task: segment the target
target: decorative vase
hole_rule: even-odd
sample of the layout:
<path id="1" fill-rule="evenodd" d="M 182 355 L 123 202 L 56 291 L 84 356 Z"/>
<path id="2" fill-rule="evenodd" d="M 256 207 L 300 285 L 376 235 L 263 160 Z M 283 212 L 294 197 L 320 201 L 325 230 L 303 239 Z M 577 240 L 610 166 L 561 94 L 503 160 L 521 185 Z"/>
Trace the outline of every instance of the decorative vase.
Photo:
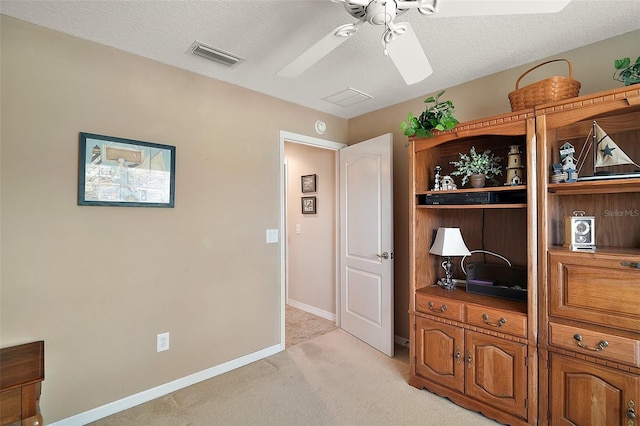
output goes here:
<path id="1" fill-rule="evenodd" d="M 485 175 L 483 174 L 472 174 L 470 177 L 470 183 L 473 188 L 481 188 L 485 186 Z"/>

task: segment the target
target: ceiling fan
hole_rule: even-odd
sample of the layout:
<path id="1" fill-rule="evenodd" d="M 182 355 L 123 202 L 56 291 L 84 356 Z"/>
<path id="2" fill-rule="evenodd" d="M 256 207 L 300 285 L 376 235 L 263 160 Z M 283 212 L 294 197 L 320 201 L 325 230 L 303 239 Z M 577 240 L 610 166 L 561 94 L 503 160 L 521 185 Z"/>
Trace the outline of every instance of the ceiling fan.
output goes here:
<path id="1" fill-rule="evenodd" d="M 339 26 L 324 37 L 279 71 L 277 75 L 283 77 L 297 77 L 356 33 L 359 27 L 367 22 L 373 25 L 383 25 L 385 29 L 382 38 L 385 54 L 391 58 L 407 85 L 411 85 L 423 80 L 432 73 L 432 69 L 413 29 L 408 22 L 395 23 L 395 18 L 411 9 L 417 9 L 420 14 L 435 17 L 449 17 L 545 13 L 555 13 L 563 9 L 572 0 L 332 0 L 330 1 L 343 3 L 348 13 L 360 21 Z"/>

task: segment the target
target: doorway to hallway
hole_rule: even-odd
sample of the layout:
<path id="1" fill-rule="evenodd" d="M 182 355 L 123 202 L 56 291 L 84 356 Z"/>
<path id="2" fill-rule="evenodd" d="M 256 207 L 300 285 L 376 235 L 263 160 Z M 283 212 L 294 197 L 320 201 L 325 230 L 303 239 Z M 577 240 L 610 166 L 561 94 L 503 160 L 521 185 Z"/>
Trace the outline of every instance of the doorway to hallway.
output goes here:
<path id="1" fill-rule="evenodd" d="M 338 150 L 347 145 L 281 131 L 281 154 L 283 161 L 282 196 L 282 282 L 282 300 L 281 339 L 287 346 L 298 332 L 303 336 L 316 333 L 312 327 L 307 328 L 295 326 L 298 330 L 286 330 L 293 327 L 290 314 L 288 319 L 286 313 L 294 312 L 314 315 L 307 318 L 311 326 L 316 323 L 323 323 L 318 327 L 321 331 L 329 327 L 334 329 L 339 322 L 337 314 L 338 252 L 337 224 L 338 220 Z M 313 209 L 306 211 L 303 206 L 304 200 L 312 200 Z M 303 186 L 311 177 L 313 185 Z"/>

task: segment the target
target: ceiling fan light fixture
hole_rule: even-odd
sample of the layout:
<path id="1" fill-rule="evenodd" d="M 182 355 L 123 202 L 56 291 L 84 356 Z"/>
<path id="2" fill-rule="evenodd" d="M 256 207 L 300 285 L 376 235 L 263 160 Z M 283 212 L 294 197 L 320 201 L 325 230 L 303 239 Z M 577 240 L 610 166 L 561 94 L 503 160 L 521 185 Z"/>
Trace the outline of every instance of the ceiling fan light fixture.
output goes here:
<path id="1" fill-rule="evenodd" d="M 192 43 L 187 52 L 229 67 L 234 67 L 246 59 L 206 44 L 197 40 Z"/>

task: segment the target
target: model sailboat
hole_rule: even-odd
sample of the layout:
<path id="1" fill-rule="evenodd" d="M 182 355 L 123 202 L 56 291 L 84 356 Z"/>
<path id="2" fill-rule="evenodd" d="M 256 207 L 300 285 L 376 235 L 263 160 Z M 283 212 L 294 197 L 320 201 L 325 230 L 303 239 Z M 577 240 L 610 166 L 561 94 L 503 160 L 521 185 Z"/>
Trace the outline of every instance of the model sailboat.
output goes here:
<path id="1" fill-rule="evenodd" d="M 579 177 L 577 181 L 621 178 L 636 177 L 640 178 L 640 166 L 629 157 L 597 123 L 593 120 L 593 127 L 591 132 L 593 135 L 593 176 Z M 639 170 L 629 173 L 613 173 L 609 171 L 597 171 L 598 168 L 614 166 L 619 166 L 622 165 L 634 165 Z M 590 150 L 590 144 L 585 143 L 586 152 L 581 152 L 577 163 L 582 167 Z"/>

